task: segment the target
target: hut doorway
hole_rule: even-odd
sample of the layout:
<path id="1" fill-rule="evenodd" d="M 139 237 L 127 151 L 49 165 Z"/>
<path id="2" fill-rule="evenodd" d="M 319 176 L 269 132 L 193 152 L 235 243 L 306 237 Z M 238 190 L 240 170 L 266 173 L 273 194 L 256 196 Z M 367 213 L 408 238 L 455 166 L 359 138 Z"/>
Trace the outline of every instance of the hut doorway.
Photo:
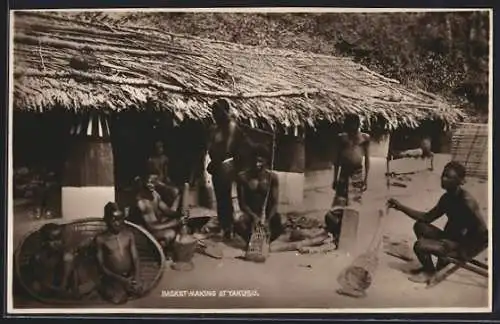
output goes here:
<path id="1" fill-rule="evenodd" d="M 12 173 L 15 214 L 28 214 L 37 218 L 61 218 L 61 188 L 64 162 L 68 151 L 69 144 L 68 140 L 69 128 L 66 114 L 59 110 L 54 110 L 46 113 L 23 112 L 17 111 L 13 113 L 12 151 L 13 157 L 13 168 Z"/>
<path id="2" fill-rule="evenodd" d="M 194 187 L 202 175 L 207 136 L 204 125 L 197 121 L 186 120 L 178 125 L 171 114 L 165 113 L 130 111 L 119 114 L 112 119 L 111 126 L 111 137 L 115 162 L 115 185 L 117 193 L 117 200 L 120 205 L 128 206 L 133 204 L 136 189 L 134 181 L 135 177 L 144 177 L 148 174 L 147 162 L 149 157 L 154 153 L 155 143 L 160 140 L 164 146 L 165 154 L 168 158 L 168 175 L 172 182 L 181 188 L 183 183 L 188 182 Z"/>

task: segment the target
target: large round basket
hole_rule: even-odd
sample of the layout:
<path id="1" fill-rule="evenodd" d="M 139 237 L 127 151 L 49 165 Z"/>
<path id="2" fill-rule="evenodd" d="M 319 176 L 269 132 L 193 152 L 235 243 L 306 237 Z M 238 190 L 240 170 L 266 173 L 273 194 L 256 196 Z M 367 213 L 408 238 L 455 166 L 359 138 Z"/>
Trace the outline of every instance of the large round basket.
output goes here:
<path id="1" fill-rule="evenodd" d="M 14 259 L 15 274 L 18 283 L 24 291 L 32 297 L 41 302 L 53 305 L 75 305 L 82 306 L 86 304 L 91 305 L 108 304 L 108 302 L 100 298 L 97 292 L 91 294 L 83 298 L 74 299 L 68 298 L 61 299 L 47 298 L 33 291 L 30 280 L 25 271 L 26 271 L 29 260 L 38 249 L 41 243 L 41 239 L 39 229 L 27 234 L 16 249 Z M 149 293 L 158 283 L 162 276 L 165 266 L 165 257 L 161 247 L 150 233 L 139 226 L 127 221 L 126 220 L 125 225 L 134 235 L 140 261 L 140 276 L 143 287 L 143 293 L 136 298 L 142 297 Z M 64 224 L 65 242 L 69 247 L 79 246 L 83 242 L 92 241 L 94 237 L 105 230 L 105 224 L 102 219 L 96 218 L 79 220 Z"/>

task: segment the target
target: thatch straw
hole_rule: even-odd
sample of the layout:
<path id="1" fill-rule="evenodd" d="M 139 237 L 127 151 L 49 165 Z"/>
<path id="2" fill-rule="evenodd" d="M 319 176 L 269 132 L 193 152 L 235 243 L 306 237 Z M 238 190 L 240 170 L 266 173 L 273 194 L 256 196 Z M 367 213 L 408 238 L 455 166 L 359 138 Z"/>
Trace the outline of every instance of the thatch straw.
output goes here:
<path id="1" fill-rule="evenodd" d="M 210 115 L 209 105 L 216 98 L 228 98 L 237 111 L 237 118 L 266 120 L 270 125 L 301 126 L 313 126 L 319 121 L 338 122 L 347 113 L 358 113 L 372 121 L 383 122 L 388 130 L 401 126 L 415 127 L 424 119 L 441 119 L 446 126 L 461 121 L 462 113 L 434 95 L 419 91 L 410 91 L 396 81 L 371 71 L 349 59 L 293 51 L 254 47 L 170 33 L 151 28 L 112 26 L 74 20 L 55 14 L 32 12 L 16 12 L 14 20 L 14 102 L 16 109 L 43 111 L 59 106 L 76 111 L 84 109 L 99 109 L 103 111 L 119 111 L 127 109 L 143 109 L 147 105 L 163 111 L 170 111 L 183 118 L 202 119 Z"/>

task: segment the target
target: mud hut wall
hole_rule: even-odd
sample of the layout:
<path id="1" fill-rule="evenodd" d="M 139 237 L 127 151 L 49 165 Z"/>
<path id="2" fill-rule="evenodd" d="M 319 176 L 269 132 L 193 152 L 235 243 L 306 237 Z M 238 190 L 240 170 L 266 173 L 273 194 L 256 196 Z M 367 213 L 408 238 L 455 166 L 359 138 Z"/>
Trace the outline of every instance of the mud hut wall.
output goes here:
<path id="1" fill-rule="evenodd" d="M 97 111 L 83 111 L 77 114 L 69 114 L 70 124 L 70 130 L 67 135 L 68 141 L 68 149 L 64 164 L 62 181 L 61 204 L 63 219 L 68 220 L 102 216 L 104 206 L 111 201 L 116 201 L 115 178 L 115 165 L 113 149 L 109 133 L 108 121 L 109 116 Z"/>

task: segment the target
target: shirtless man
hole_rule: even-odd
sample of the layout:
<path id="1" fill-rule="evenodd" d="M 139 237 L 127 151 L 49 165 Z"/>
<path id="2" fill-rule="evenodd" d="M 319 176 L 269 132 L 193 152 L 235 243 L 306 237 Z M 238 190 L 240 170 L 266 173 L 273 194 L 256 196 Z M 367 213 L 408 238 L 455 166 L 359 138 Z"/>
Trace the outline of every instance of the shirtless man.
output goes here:
<path id="1" fill-rule="evenodd" d="M 236 123 L 231 117 L 229 104 L 225 99 L 220 99 L 215 102 L 212 107 L 213 117 L 216 123 L 211 135 L 208 151 L 211 161 L 206 170 L 211 174 L 216 198 L 218 219 L 225 238 L 229 240 L 232 236 L 233 219 L 232 188 L 235 173 L 238 166 L 234 165 L 235 169 L 229 170 L 223 167 L 223 162 L 231 157 L 237 165 L 236 149 L 240 139 L 241 134 Z"/>
<path id="2" fill-rule="evenodd" d="M 465 167 L 457 162 L 450 162 L 444 168 L 441 178 L 441 187 L 446 191 L 441 197 L 436 206 L 427 212 L 417 211 L 405 206 L 395 199 L 388 199 L 388 206 L 402 212 L 415 220 L 414 231 L 417 237 L 414 250 L 422 267 L 416 270 L 410 280 L 415 282 L 426 283 L 436 271 L 444 267 L 447 263 L 440 257 L 435 267 L 431 255 L 442 256 L 451 256 L 462 259 L 473 257 L 487 246 L 488 238 L 488 232 L 486 224 L 480 212 L 476 199 L 468 192 L 461 187 L 465 177 Z M 444 215 L 446 214 L 448 221 L 443 230 L 430 224 Z"/>
<path id="3" fill-rule="evenodd" d="M 283 227 L 280 216 L 277 212 L 279 188 L 277 175 L 266 168 L 268 152 L 265 148 L 259 147 L 255 149 L 253 160 L 253 165 L 250 169 L 243 171 L 238 174 L 237 183 L 238 199 L 241 210 L 243 213 L 235 225 L 235 232 L 243 238 L 248 243 L 252 233 L 253 224 L 258 223 L 262 223 L 261 215 L 265 212 L 265 216 L 264 225 L 269 229 L 271 242 L 279 237 L 283 231 Z M 268 195 L 266 207 L 265 205 L 267 194 Z"/>
<path id="4" fill-rule="evenodd" d="M 153 235 L 164 248 L 166 248 L 172 243 L 175 238 L 177 229 L 180 224 L 179 220 L 180 215 L 175 204 L 170 207 L 163 201 L 158 193 L 155 189 L 155 183 L 156 175 L 150 174 L 145 184 L 141 184 L 139 190 L 137 197 L 137 207 L 147 230 Z"/>
<path id="5" fill-rule="evenodd" d="M 336 195 L 348 199 L 349 182 L 352 182 L 352 186 L 362 191 L 367 190 L 367 182 L 370 165 L 369 153 L 370 139 L 369 135 L 360 131 L 360 120 L 358 115 L 351 114 L 347 116 L 344 124 L 346 132 L 339 134 L 339 148 L 337 156 L 335 160 L 334 169 L 334 178 L 332 188 L 336 191 Z M 363 176 L 363 159 L 364 161 L 365 172 Z"/>
<path id="6" fill-rule="evenodd" d="M 74 253 L 66 249 L 63 238 L 63 226 L 53 223 L 49 223 L 40 228 L 40 233 L 42 241 L 39 251 L 33 255 L 29 262 L 28 270 L 33 280 L 32 286 L 33 290 L 45 296 L 52 297 L 66 297 L 70 295 L 69 287 L 70 279 L 74 269 Z"/>
<path id="7" fill-rule="evenodd" d="M 167 204 L 171 205 L 175 203 L 175 200 L 179 198 L 179 190 L 173 184 L 168 175 L 168 171 L 169 161 L 168 157 L 164 154 L 164 144 L 160 141 L 155 142 L 155 151 L 153 155 L 148 159 L 148 169 L 149 173 L 157 175 L 155 182 L 155 186 L 156 190 Z"/>
<path id="8" fill-rule="evenodd" d="M 124 221 L 124 215 L 118 207 L 116 203 L 109 202 L 104 209 L 104 220 L 108 229 L 96 237 L 97 258 L 102 275 L 102 277 L 99 289 L 103 298 L 115 304 L 125 303 L 129 296 L 140 294 L 141 288 L 139 281 L 139 259 L 134 237 L 133 233 L 123 227 Z"/>

